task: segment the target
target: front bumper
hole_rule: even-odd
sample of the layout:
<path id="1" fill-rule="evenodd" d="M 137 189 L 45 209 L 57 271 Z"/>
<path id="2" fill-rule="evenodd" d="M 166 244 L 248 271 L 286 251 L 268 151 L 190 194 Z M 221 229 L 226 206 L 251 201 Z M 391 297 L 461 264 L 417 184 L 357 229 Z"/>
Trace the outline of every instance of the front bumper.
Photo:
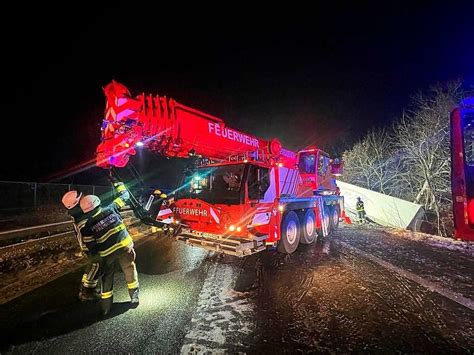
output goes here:
<path id="1" fill-rule="evenodd" d="M 256 253 L 266 249 L 265 242 L 268 236 L 254 237 L 252 239 L 233 236 L 215 234 L 197 231 L 187 228 L 183 228 L 176 237 L 177 240 L 184 241 L 186 244 L 212 251 L 241 257 Z"/>

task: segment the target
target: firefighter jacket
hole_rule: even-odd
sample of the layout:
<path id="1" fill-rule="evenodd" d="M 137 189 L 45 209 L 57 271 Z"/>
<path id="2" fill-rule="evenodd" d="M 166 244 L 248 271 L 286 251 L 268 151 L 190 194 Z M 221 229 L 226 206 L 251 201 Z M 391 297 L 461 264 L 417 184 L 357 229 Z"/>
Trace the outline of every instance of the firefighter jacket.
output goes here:
<path id="1" fill-rule="evenodd" d="M 356 204 L 356 210 L 359 212 L 364 211 L 364 203 L 362 201 L 358 201 Z"/>
<path id="2" fill-rule="evenodd" d="M 100 206 L 87 214 L 88 218 L 81 230 L 82 238 L 88 248 L 93 250 L 93 254 L 97 254 L 101 257 L 106 257 L 115 253 L 119 254 L 133 246 L 133 241 L 128 232 L 119 212 L 125 205 L 125 201 L 129 199 L 129 193 L 126 189 L 124 183 L 115 183 L 114 186 L 119 196 L 109 205 L 104 207 Z"/>

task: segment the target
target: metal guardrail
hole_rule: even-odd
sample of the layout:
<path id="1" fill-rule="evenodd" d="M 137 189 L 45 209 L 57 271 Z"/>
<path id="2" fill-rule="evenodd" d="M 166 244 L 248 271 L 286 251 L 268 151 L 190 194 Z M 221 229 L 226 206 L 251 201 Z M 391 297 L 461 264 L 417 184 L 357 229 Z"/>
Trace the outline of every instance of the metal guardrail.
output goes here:
<path id="1" fill-rule="evenodd" d="M 61 229 L 65 227 L 72 227 L 72 221 L 63 221 L 65 222 L 60 222 L 24 228 L 7 231 L 0 232 L 0 241 L 23 237 L 38 233 L 52 231 L 56 231 L 57 229 Z"/>
<path id="2" fill-rule="evenodd" d="M 0 248 L 0 258 L 2 253 L 7 250 L 13 248 L 30 248 L 30 249 L 37 245 L 46 245 L 46 243 L 50 243 L 54 242 L 59 241 L 65 238 L 71 238 L 71 241 L 76 236 L 75 232 L 71 230 L 72 231 L 61 232 L 44 238 L 32 239 L 13 244 L 1 247 Z"/>
<path id="3" fill-rule="evenodd" d="M 29 227 L 27 227 L 13 230 L 5 231 L 0 232 L 0 241 L 3 241 L 18 238 L 26 237 L 34 235 L 38 233 L 57 231 L 63 229 L 70 227 L 71 229 L 73 226 L 73 221 L 64 221 L 62 222 L 53 223 Z M 120 213 L 125 214 L 133 212 L 131 209 L 125 209 Z"/>

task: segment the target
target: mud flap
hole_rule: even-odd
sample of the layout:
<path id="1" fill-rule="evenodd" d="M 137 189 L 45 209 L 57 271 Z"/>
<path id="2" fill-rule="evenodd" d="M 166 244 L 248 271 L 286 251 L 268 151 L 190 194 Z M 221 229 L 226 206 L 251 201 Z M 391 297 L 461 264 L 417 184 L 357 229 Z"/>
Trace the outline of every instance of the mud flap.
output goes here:
<path id="1" fill-rule="evenodd" d="M 328 216 L 327 215 L 327 210 L 328 209 L 324 208 L 322 210 L 322 221 L 321 226 L 323 237 L 327 237 L 329 234 L 329 223 L 324 223 L 324 220 L 327 220 L 325 219 L 330 217 Z"/>
<path id="2" fill-rule="evenodd" d="M 321 198 L 319 201 L 319 208 L 321 212 L 321 227 L 322 235 L 323 237 L 327 237 L 329 234 L 329 223 L 330 225 L 329 218 L 331 218 L 327 215 L 328 211 L 328 207 L 327 209 L 326 207 L 323 200 Z M 324 223 L 324 222 L 327 218 L 328 223 Z"/>
<path id="3" fill-rule="evenodd" d="M 348 224 L 352 224 L 352 221 L 346 214 L 344 209 L 341 214 L 341 216 L 343 220 L 344 223 Z"/>

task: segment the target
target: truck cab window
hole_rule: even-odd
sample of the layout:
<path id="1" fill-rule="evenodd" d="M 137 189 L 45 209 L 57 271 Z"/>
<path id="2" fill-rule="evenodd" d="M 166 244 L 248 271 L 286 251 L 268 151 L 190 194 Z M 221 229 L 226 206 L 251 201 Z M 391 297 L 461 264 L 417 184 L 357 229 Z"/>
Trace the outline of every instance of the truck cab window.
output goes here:
<path id="1" fill-rule="evenodd" d="M 250 200 L 259 200 L 263 198 L 270 185 L 269 170 L 268 168 L 264 168 L 252 165 L 249 166 L 248 181 L 248 196 Z"/>
<path id="2" fill-rule="evenodd" d="M 314 174 L 316 171 L 316 153 L 314 152 L 302 152 L 301 154 L 300 152 L 298 166 L 300 173 L 307 174 Z"/>
<path id="3" fill-rule="evenodd" d="M 176 194 L 175 200 L 190 198 L 198 198 L 208 203 L 225 204 L 236 204 L 240 203 L 242 187 L 242 180 L 244 169 L 244 165 L 229 165 L 210 168 L 198 168 L 190 175 L 185 176 L 184 180 Z"/>
<path id="4" fill-rule="evenodd" d="M 330 158 L 323 154 L 320 154 L 318 164 L 318 175 L 321 176 L 325 176 L 327 172 L 330 162 Z"/>

